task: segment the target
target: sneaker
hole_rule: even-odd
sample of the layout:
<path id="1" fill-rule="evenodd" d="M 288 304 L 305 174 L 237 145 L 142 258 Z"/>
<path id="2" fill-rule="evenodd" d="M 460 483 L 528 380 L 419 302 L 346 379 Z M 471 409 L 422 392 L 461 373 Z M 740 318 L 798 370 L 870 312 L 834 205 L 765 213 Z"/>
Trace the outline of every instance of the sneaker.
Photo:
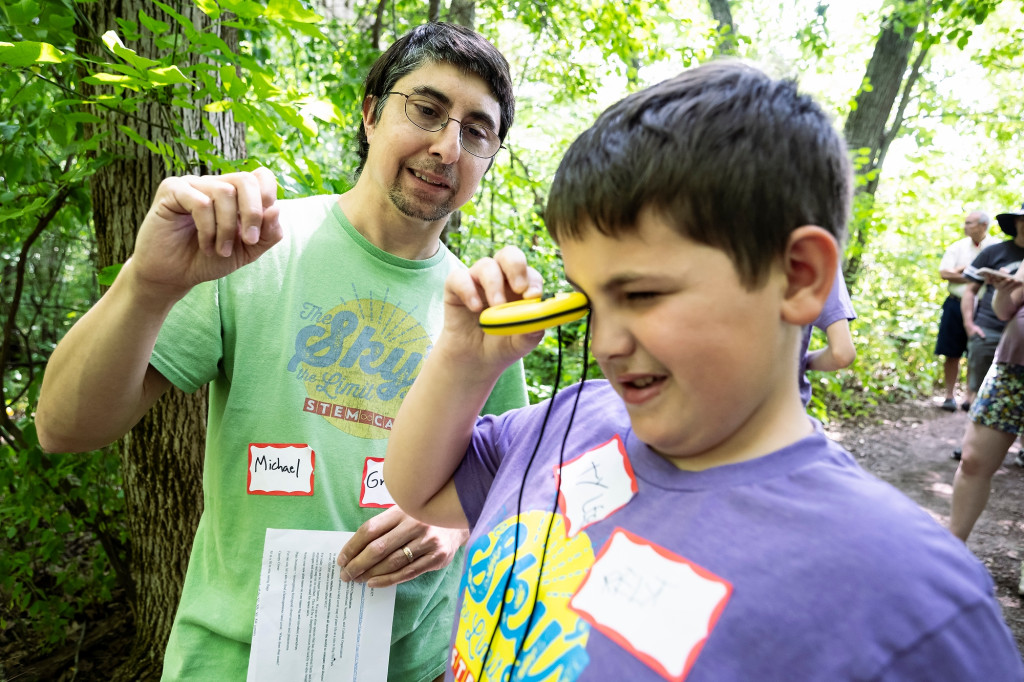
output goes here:
<path id="1" fill-rule="evenodd" d="M 971 404 L 970 402 L 965 401 L 960 405 L 960 409 L 966 412 L 970 410 Z"/>
<path id="2" fill-rule="evenodd" d="M 1024 467 L 1024 451 L 1017 451 L 1014 461 L 1014 464 L 1019 467 Z"/>
<path id="3" fill-rule="evenodd" d="M 957 461 L 961 460 L 962 454 L 962 448 L 958 447 L 952 451 L 950 456 L 952 460 L 957 460 Z"/>
<path id="4" fill-rule="evenodd" d="M 950 398 L 945 400 L 941 405 L 941 409 L 946 411 L 955 412 L 957 409 L 957 405 L 954 399 Z"/>

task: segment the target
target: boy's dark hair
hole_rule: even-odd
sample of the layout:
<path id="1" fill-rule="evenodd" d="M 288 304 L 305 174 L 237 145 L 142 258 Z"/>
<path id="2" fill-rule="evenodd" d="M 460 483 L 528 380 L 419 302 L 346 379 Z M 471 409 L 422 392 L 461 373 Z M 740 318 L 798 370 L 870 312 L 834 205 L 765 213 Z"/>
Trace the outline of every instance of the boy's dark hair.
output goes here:
<path id="1" fill-rule="evenodd" d="M 744 285 L 751 289 L 763 283 L 774 259 L 783 256 L 790 231 L 807 224 L 823 226 L 842 243 L 851 199 L 851 171 L 846 146 L 821 108 L 809 97 L 798 93 L 794 81 L 773 79 L 753 67 L 733 60 L 705 64 L 631 95 L 606 110 L 593 125 L 573 142 L 555 174 L 545 214 L 547 227 L 553 238 L 579 238 L 589 223 L 602 234 L 614 237 L 635 231 L 640 212 L 647 207 L 656 210 L 682 235 L 728 253 Z"/>
<path id="2" fill-rule="evenodd" d="M 514 119 L 515 105 L 512 83 L 507 60 L 491 43 L 477 33 L 463 26 L 441 22 L 432 22 L 413 29 L 397 40 L 374 63 L 364 81 L 364 101 L 369 97 L 375 97 L 374 119 L 378 119 L 391 91 L 398 80 L 428 63 L 448 63 L 464 72 L 477 75 L 488 84 L 500 107 L 499 138 L 503 141 Z M 361 171 L 366 161 L 369 148 L 364 126 L 360 123 L 357 140 L 360 163 L 357 172 Z"/>

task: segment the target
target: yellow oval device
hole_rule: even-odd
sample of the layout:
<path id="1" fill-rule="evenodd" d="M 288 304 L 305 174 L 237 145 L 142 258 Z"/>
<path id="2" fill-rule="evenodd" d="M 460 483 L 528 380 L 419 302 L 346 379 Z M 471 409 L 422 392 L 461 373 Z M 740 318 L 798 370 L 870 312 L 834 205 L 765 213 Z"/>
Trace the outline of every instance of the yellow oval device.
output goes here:
<path id="1" fill-rule="evenodd" d="M 586 315 L 589 309 L 589 302 L 584 294 L 576 292 L 558 294 L 546 299 L 527 299 L 493 306 L 482 311 L 479 318 L 479 325 L 485 333 L 493 335 L 515 335 L 537 331 L 567 323 L 581 318 Z"/>

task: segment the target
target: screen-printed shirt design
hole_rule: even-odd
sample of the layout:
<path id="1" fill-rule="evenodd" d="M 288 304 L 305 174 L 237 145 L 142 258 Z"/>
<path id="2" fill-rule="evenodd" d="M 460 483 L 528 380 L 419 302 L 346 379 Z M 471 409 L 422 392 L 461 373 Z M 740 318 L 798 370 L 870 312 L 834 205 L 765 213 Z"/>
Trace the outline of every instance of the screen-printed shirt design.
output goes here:
<path id="1" fill-rule="evenodd" d="M 502 679 L 517 651 L 522 649 L 515 671 L 515 679 L 569 682 L 576 679 L 589 661 L 586 648 L 591 626 L 568 606 L 594 561 L 594 551 L 586 532 L 569 537 L 562 515 L 537 510 L 507 519 L 497 524 L 468 548 L 466 565 L 459 591 L 463 599 L 450 661 L 454 679 L 458 681 Z M 543 561 L 543 575 L 538 575 L 546 536 L 547 546 Z M 486 670 L 480 672 L 486 656 Z M 517 557 L 513 571 L 513 553 Z M 500 614 L 500 628 L 495 624 Z M 518 526 L 518 549 L 515 543 Z"/>
<path id="2" fill-rule="evenodd" d="M 319 416 L 335 427 L 351 435 L 363 438 L 380 439 L 388 437 L 396 413 L 431 347 L 431 338 L 413 315 L 414 310 L 404 310 L 399 301 L 378 300 L 372 292 L 360 293 L 353 284 L 353 298 L 331 307 L 311 302 L 304 303 L 299 317 L 304 324 L 295 335 L 294 352 L 287 368 L 307 388 L 302 410 Z"/>

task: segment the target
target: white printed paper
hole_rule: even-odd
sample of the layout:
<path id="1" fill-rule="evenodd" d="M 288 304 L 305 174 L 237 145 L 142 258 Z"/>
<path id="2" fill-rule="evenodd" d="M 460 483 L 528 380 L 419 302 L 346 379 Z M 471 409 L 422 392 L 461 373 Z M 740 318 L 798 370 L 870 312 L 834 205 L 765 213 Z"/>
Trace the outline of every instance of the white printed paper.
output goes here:
<path id="1" fill-rule="evenodd" d="M 263 557 L 247 682 L 307 682 L 320 681 L 385 682 L 387 674 L 396 587 L 370 588 L 363 583 L 343 582 L 335 560 L 340 549 L 352 536 L 350 532 L 267 529 Z"/>
<path id="2" fill-rule="evenodd" d="M 701 567 L 661 547 L 618 528 L 606 543 L 570 604 L 583 618 L 667 679 L 675 681 L 684 679 L 714 627 L 732 592 L 732 585 Z"/>

